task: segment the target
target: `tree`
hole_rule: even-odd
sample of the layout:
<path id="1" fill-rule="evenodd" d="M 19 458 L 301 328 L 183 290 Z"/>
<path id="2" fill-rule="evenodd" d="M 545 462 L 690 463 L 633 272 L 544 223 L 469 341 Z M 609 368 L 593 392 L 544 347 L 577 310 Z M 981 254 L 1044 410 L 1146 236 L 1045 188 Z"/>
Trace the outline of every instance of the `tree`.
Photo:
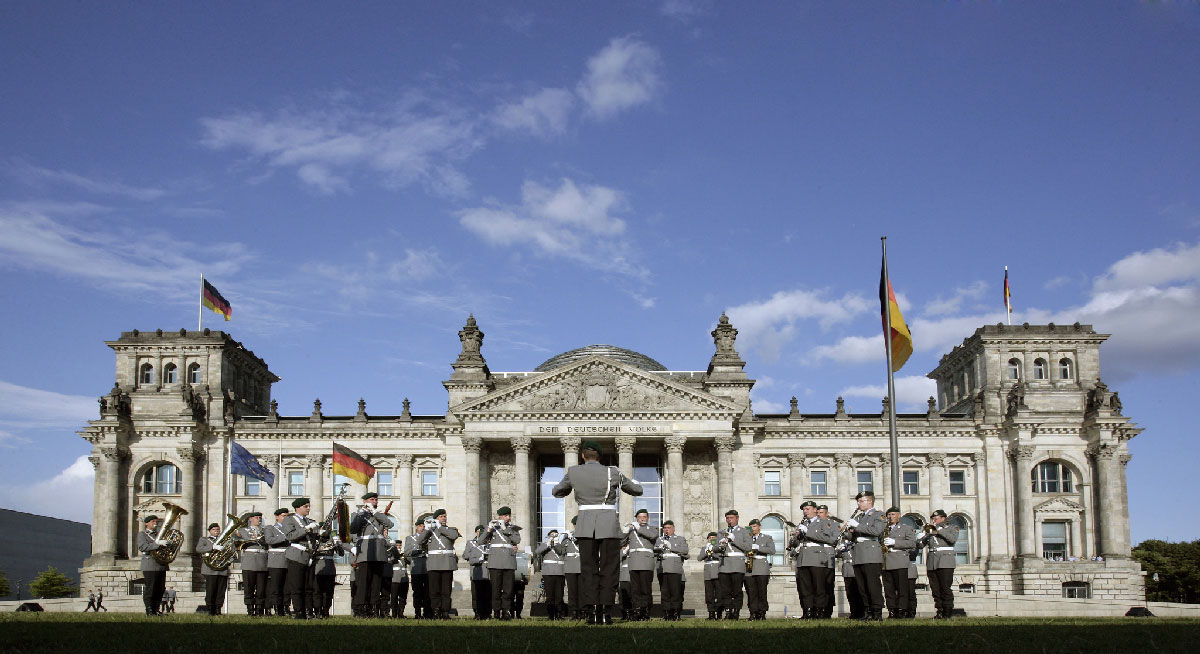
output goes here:
<path id="1" fill-rule="evenodd" d="M 1146 573 L 1147 600 L 1154 601 L 1200 603 L 1200 540 L 1189 542 L 1172 543 L 1159 540 L 1146 540 L 1132 550 L 1132 557 L 1141 563 Z M 1157 573 L 1158 581 L 1153 580 Z"/>
<path id="2" fill-rule="evenodd" d="M 0 570 L 0 597 L 3 597 L 9 595 L 11 591 L 9 582 L 6 576 L 2 570 Z"/>
<path id="3" fill-rule="evenodd" d="M 30 591 L 34 597 L 49 599 L 75 596 L 78 592 L 78 588 L 70 584 L 70 578 L 58 571 L 54 567 L 50 567 L 41 573 L 29 584 Z"/>

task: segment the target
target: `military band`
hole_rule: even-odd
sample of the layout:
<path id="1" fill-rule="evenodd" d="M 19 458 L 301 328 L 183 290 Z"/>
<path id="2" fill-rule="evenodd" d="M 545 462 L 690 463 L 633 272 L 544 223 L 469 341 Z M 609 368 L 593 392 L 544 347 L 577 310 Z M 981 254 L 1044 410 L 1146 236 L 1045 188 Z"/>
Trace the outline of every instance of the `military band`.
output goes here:
<path id="1" fill-rule="evenodd" d="M 267 598 L 268 614 L 282 616 L 287 614 L 287 604 L 288 598 L 285 585 L 287 572 L 287 561 L 286 554 L 290 544 L 283 531 L 283 524 L 290 514 L 290 510 L 286 508 L 279 508 L 274 512 L 275 524 L 267 526 L 264 530 L 264 537 L 268 546 L 267 569 Z"/>
<path id="2" fill-rule="evenodd" d="M 722 613 L 722 603 L 719 591 L 719 572 L 721 557 L 717 550 L 718 536 L 717 532 L 709 532 L 706 538 L 707 542 L 702 549 L 698 558 L 702 563 L 705 601 L 709 620 L 719 620 Z"/>
<path id="3" fill-rule="evenodd" d="M 309 517 L 311 506 L 309 498 L 298 498 L 292 501 L 293 511 L 282 523 L 283 534 L 289 543 L 286 553 L 287 567 L 286 592 L 291 605 L 292 617 L 301 620 L 309 618 L 313 608 L 313 595 L 315 583 L 313 576 L 313 561 L 321 535 L 321 524 Z"/>
<path id="4" fill-rule="evenodd" d="M 383 603 L 381 597 L 384 576 L 390 577 L 388 558 L 388 533 L 394 523 L 385 511 L 378 510 L 378 493 L 370 492 L 362 496 L 363 504 L 351 519 L 349 527 L 357 549 L 355 560 L 357 592 L 353 602 L 359 617 L 378 616 Z"/>
<path id="5" fill-rule="evenodd" d="M 490 614 L 491 588 L 486 565 L 486 547 L 483 543 L 484 525 L 476 525 L 474 532 L 476 536 L 466 542 L 462 556 L 468 563 L 470 567 L 471 595 L 474 620 L 487 620 Z"/>
<path id="6" fill-rule="evenodd" d="M 745 579 L 747 594 L 747 603 L 751 620 L 764 620 L 769 607 L 767 593 L 771 567 L 770 558 L 776 551 L 773 538 L 768 534 L 761 533 L 761 522 L 753 518 L 750 522 L 751 540 L 751 547 L 747 553 L 747 573 Z"/>
<path id="7" fill-rule="evenodd" d="M 564 564 L 567 604 L 567 610 L 571 619 L 576 620 L 585 619 L 581 594 L 581 563 L 578 545 L 574 538 L 574 528 L 578 520 L 578 515 L 571 518 L 572 530 L 565 533 L 562 541 L 564 550 Z"/>

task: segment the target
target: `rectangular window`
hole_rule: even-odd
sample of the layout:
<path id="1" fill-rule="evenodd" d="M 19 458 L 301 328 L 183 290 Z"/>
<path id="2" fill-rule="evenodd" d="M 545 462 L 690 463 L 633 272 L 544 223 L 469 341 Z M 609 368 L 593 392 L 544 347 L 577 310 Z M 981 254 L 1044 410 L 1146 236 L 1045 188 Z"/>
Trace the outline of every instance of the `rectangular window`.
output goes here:
<path id="1" fill-rule="evenodd" d="M 810 472 L 810 494 L 816 496 L 822 496 L 827 494 L 827 472 L 823 470 L 814 470 Z"/>
<path id="2" fill-rule="evenodd" d="M 764 471 L 764 495 L 771 496 L 781 496 L 781 472 L 776 470 L 772 471 Z"/>
<path id="3" fill-rule="evenodd" d="M 393 473 L 389 472 L 378 472 L 377 475 L 378 493 L 382 496 L 389 496 L 393 495 Z"/>
<path id="4" fill-rule="evenodd" d="M 903 495 L 919 495 L 919 472 L 914 470 L 906 470 L 902 471 L 903 479 Z"/>
<path id="5" fill-rule="evenodd" d="M 288 471 L 288 493 L 290 496 L 297 497 L 304 495 L 304 479 L 303 472 L 299 471 Z"/>
<path id="6" fill-rule="evenodd" d="M 259 496 L 261 493 L 261 483 L 259 480 L 247 477 L 245 483 L 245 495 L 253 497 Z"/>
<path id="7" fill-rule="evenodd" d="M 1062 584 L 1062 592 L 1064 598 L 1079 599 L 1090 599 L 1090 585 L 1086 582 L 1066 582 Z"/>
<path id="8" fill-rule="evenodd" d="M 430 470 L 421 470 L 422 488 L 422 496 L 438 496 L 438 475 L 436 471 Z"/>
<path id="9" fill-rule="evenodd" d="M 949 479 L 950 483 L 949 492 L 952 495 L 966 495 L 965 470 L 953 470 L 949 472 Z"/>
<path id="10" fill-rule="evenodd" d="M 181 492 L 181 485 L 178 481 L 177 468 L 172 465 L 164 465 L 157 468 L 156 492 L 160 494 L 172 494 Z"/>
<path id="11" fill-rule="evenodd" d="M 1068 559 L 1067 549 L 1067 522 L 1042 522 L 1043 557 L 1055 561 L 1064 561 Z"/>
<path id="12" fill-rule="evenodd" d="M 857 473 L 857 484 L 858 492 L 873 491 L 873 471 L 865 470 L 859 470 Z"/>

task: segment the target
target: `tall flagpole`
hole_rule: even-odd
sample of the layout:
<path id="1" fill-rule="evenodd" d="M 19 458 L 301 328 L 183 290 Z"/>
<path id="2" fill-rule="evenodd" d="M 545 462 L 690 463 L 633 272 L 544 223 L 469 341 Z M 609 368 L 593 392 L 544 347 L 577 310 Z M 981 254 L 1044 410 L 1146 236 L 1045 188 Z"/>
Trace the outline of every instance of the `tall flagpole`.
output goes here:
<path id="1" fill-rule="evenodd" d="M 883 274 L 884 282 L 883 295 L 884 333 L 888 387 L 888 417 L 889 421 L 891 493 L 892 506 L 900 507 L 900 467 L 898 449 L 898 439 L 896 425 L 896 400 L 893 370 L 892 332 L 890 307 L 891 301 L 891 292 L 890 277 L 888 273 L 886 251 L 886 236 L 881 237 L 883 257 Z"/>
<path id="2" fill-rule="evenodd" d="M 202 272 L 201 277 L 200 297 L 198 315 L 198 332 L 203 332 L 202 325 L 203 313 L 204 305 L 203 307 L 204 287 L 204 276 Z"/>
<path id="3" fill-rule="evenodd" d="M 1008 266 L 1005 266 L 1005 300 L 1007 319 L 1007 324 L 1011 327 L 1011 317 L 1012 311 L 1011 307 L 1010 290 L 1008 276 Z"/>

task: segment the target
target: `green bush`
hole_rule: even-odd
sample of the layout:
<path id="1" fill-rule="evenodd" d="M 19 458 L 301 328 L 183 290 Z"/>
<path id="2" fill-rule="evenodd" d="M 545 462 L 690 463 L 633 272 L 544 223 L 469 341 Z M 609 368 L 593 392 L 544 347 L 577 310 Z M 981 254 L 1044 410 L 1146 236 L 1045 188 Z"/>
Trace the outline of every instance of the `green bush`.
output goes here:
<path id="1" fill-rule="evenodd" d="M 34 597 L 48 599 L 77 596 L 78 588 L 70 583 L 70 578 L 58 571 L 54 567 L 50 567 L 41 573 L 30 583 L 30 590 Z"/>

